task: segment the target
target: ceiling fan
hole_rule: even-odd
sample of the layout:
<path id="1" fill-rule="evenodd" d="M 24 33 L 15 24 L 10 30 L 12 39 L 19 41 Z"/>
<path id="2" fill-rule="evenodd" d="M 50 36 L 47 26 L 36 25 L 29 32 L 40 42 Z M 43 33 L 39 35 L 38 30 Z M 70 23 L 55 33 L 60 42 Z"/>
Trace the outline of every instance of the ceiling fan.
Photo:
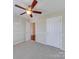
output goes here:
<path id="1" fill-rule="evenodd" d="M 32 13 L 42 14 L 42 12 L 40 11 L 33 10 L 33 9 L 36 5 L 38 2 L 37 0 L 33 0 L 32 4 L 27 6 L 29 7 L 27 8 L 25 8 L 19 5 L 15 4 L 15 6 L 24 10 L 26 11 L 20 14 L 21 15 L 26 14 L 26 12 L 29 16 L 30 14 L 30 17 L 33 17 Z"/>

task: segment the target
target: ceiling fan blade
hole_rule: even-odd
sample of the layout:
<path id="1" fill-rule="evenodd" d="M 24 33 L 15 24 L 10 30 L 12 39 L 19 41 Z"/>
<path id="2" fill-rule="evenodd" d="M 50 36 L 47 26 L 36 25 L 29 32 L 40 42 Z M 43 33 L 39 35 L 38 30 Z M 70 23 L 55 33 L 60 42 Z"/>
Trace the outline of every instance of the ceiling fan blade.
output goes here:
<path id="1" fill-rule="evenodd" d="M 30 17 L 33 17 L 32 13 L 31 15 L 30 13 Z"/>
<path id="2" fill-rule="evenodd" d="M 24 10 L 25 10 L 27 9 L 16 4 L 15 5 L 15 6 Z"/>
<path id="3" fill-rule="evenodd" d="M 19 15 L 22 15 L 26 13 L 27 12 L 24 12 Z"/>
<path id="4" fill-rule="evenodd" d="M 31 7 L 33 9 L 37 3 L 37 1 L 35 0 L 33 0 Z"/>
<path id="5" fill-rule="evenodd" d="M 32 11 L 33 13 L 42 14 L 42 12 L 40 11 Z"/>

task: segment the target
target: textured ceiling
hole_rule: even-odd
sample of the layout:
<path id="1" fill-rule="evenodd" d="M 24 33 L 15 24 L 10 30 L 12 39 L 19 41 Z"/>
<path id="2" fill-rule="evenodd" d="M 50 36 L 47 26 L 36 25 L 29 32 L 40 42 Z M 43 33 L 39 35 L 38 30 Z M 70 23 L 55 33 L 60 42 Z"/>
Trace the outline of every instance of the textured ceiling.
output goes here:
<path id="1" fill-rule="evenodd" d="M 37 0 L 38 2 L 38 3 L 35 7 L 34 9 L 36 10 L 40 10 L 44 13 L 42 15 L 34 14 L 32 15 L 34 16 L 38 16 L 36 17 L 43 16 L 46 14 L 53 13 L 51 12 L 63 11 L 65 7 L 65 0 Z M 27 8 L 27 6 L 31 4 L 33 0 L 13 0 L 13 4 L 17 4 Z M 17 15 L 21 16 L 19 14 L 23 12 L 24 10 L 18 8 L 14 6 L 13 7 L 13 11 L 14 15 Z M 29 15 L 27 15 L 22 15 L 22 17 L 25 17 Z"/>

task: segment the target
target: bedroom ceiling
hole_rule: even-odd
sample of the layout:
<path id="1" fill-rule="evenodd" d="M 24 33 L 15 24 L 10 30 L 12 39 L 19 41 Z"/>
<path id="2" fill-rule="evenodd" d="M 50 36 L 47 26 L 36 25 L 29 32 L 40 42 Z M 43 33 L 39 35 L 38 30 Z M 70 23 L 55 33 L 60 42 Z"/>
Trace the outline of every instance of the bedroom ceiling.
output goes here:
<path id="1" fill-rule="evenodd" d="M 38 17 L 45 16 L 47 14 L 54 12 L 63 11 L 65 7 L 65 0 L 37 0 L 38 2 L 38 3 L 35 7 L 34 9 L 36 10 L 40 10 L 44 13 L 41 15 L 34 14 L 33 13 L 34 17 Z M 17 4 L 27 8 L 27 6 L 31 4 L 33 0 L 13 0 L 13 3 L 14 5 Z M 22 16 L 20 15 L 19 14 L 23 12 L 25 10 L 22 10 L 14 6 L 13 7 L 13 13 L 14 15 L 18 15 L 20 16 L 22 17 L 29 17 L 27 14 L 23 15 Z"/>

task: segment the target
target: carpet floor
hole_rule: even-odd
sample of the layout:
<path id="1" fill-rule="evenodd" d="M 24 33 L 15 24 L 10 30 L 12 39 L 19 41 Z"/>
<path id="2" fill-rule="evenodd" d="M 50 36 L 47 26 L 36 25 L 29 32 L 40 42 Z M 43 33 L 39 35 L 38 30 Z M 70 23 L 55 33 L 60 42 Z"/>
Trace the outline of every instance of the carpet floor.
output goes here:
<path id="1" fill-rule="evenodd" d="M 59 49 L 59 48 L 54 47 L 42 44 L 37 42 L 28 41 L 26 42 L 20 43 L 13 46 L 13 59 L 65 59 L 65 55 L 64 57 L 65 54 L 64 51 Z"/>

